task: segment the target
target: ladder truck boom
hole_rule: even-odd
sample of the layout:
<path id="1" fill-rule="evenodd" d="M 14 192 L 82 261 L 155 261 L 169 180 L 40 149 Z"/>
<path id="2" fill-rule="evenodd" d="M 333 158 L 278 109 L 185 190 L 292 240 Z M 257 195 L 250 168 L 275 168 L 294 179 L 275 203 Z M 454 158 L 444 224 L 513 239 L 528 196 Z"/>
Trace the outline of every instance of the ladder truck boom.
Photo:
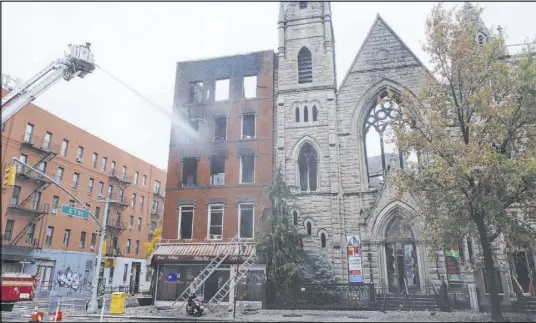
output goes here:
<path id="1" fill-rule="evenodd" d="M 2 122 L 6 122 L 25 106 L 34 100 L 62 78 L 68 81 L 77 76 L 83 78 L 95 69 L 93 54 L 90 49 L 91 44 L 87 43 L 84 45 L 77 45 L 69 44 L 64 57 L 53 62 L 44 69 L 30 79 L 14 89 L 1 100 Z"/>

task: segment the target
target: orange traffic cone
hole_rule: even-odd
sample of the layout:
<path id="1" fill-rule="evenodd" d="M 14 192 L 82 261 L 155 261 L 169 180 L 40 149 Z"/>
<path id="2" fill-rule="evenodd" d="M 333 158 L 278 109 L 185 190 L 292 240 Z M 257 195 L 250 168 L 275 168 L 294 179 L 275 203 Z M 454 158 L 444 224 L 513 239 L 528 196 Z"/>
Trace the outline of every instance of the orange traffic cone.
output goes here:
<path id="1" fill-rule="evenodd" d="M 43 313 L 42 312 L 38 312 L 38 305 L 36 304 L 34 304 L 34 311 L 32 312 L 31 321 L 32 322 L 40 322 L 42 321 L 42 317 Z"/>

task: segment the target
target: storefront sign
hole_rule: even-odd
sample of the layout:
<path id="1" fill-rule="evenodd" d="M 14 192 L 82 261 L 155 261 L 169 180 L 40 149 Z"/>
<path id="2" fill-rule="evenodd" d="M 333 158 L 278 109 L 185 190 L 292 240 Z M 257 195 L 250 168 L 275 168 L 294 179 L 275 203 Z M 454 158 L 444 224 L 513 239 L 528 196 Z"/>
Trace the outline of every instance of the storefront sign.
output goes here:
<path id="1" fill-rule="evenodd" d="M 209 256 L 205 256 L 183 255 L 154 255 L 152 259 L 153 261 L 162 262 L 187 262 L 191 261 L 200 262 L 209 262 L 213 260 L 217 255 Z M 239 263 L 243 263 L 248 256 L 249 255 L 244 255 L 240 256 L 228 256 L 223 262 L 228 264 L 233 263 L 231 264 Z"/>
<path id="2" fill-rule="evenodd" d="M 364 283 L 362 269 L 362 264 L 360 240 L 360 235 L 348 235 L 347 238 L 347 249 L 348 265 L 349 283 Z"/>

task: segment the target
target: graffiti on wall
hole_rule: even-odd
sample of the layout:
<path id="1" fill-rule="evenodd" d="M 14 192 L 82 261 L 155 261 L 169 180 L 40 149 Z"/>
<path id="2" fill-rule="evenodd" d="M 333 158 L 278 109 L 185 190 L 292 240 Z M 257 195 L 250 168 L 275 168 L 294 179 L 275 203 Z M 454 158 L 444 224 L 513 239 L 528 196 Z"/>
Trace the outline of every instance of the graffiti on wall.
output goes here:
<path id="1" fill-rule="evenodd" d="M 58 288 L 65 288 L 76 291 L 86 289 L 91 286 L 91 281 L 90 272 L 87 267 L 91 268 L 93 262 L 89 261 L 87 262 L 90 264 L 86 264 L 86 269 L 84 273 L 79 273 L 72 270 L 69 265 L 65 270 L 58 270 L 56 274 L 55 287 Z"/>

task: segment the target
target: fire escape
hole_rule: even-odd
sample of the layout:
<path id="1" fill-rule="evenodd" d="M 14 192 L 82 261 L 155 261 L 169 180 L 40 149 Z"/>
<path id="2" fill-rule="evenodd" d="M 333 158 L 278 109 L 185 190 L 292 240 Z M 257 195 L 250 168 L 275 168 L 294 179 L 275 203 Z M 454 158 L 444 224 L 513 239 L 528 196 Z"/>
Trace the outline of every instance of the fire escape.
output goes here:
<path id="1" fill-rule="evenodd" d="M 36 248 L 41 248 L 42 242 L 38 238 L 34 238 L 36 225 L 49 211 L 49 204 L 41 204 L 41 193 L 49 187 L 52 183 L 41 175 L 37 174 L 28 167 L 18 165 L 17 170 L 17 179 L 33 183 L 34 190 L 27 196 L 23 199 L 20 199 L 18 193 L 14 193 L 10 200 L 8 208 L 9 210 L 18 212 L 20 214 L 31 215 L 28 223 L 8 244 L 15 247 L 26 233 L 25 243 L 27 247 Z M 57 155 L 59 151 L 59 145 L 52 145 L 50 140 L 36 136 L 31 133 L 25 133 L 23 137 L 20 149 L 22 154 L 31 152 L 38 155 L 40 159 L 33 167 L 45 172 L 45 165 Z"/>
<path id="2" fill-rule="evenodd" d="M 109 212 L 106 231 L 109 242 L 108 245 L 105 256 L 112 257 L 122 257 L 123 253 L 119 244 L 119 236 L 127 229 L 126 222 L 123 218 L 122 214 L 129 205 L 131 201 L 125 195 L 126 189 L 131 183 L 130 179 L 123 171 L 120 175 L 116 169 L 111 169 L 109 173 L 109 185 L 114 186 L 115 193 L 110 192 L 108 193 L 110 197 Z"/>

